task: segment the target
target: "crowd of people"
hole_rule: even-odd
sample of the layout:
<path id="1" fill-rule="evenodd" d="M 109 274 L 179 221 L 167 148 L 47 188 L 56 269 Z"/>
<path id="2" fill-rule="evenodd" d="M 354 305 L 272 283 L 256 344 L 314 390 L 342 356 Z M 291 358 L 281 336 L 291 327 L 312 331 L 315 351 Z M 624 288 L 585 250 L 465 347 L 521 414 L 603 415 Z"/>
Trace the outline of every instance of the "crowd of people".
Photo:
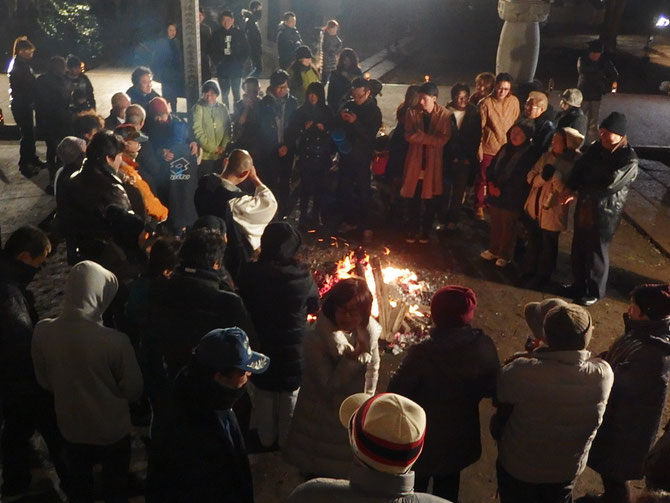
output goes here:
<path id="1" fill-rule="evenodd" d="M 561 112 L 555 113 L 542 89 L 530 90 L 520 106 L 511 74 L 478 74 L 474 93 L 462 82 L 451 87 L 450 101 L 443 107 L 435 82 L 409 86 L 390 137 L 380 134 L 379 82 L 363 77 L 355 50 L 343 47 L 335 19 L 323 27 L 318 67 L 311 49 L 301 43 L 294 13 L 285 13 L 278 35 L 278 67 L 263 94 L 258 77 L 263 70 L 255 32 L 262 7 L 253 0 L 239 27 L 231 11 L 221 13 L 219 30 L 204 35 L 202 96 L 186 118 L 172 112 L 183 87 L 177 26 L 172 23 L 154 58 L 163 96 L 153 90 L 153 70 L 142 65 L 132 72 L 130 89 L 113 94 L 108 118 L 97 114 L 93 89 L 77 56 L 51 58 L 49 71 L 36 79 L 29 63 L 36 47 L 26 38 L 17 39 L 9 71 L 13 112 L 21 132 L 19 170 L 28 177 L 48 165 L 56 200 L 56 218 L 49 236 L 35 226 L 20 227 L 5 242 L 0 259 L 0 291 L 3 502 L 21 498 L 30 487 L 30 438 L 36 430 L 44 437 L 63 491 L 73 503 L 94 501 L 93 465 L 101 462 L 104 501 L 127 501 L 132 425 L 141 420 L 142 403 L 150 410 L 146 502 L 254 502 L 254 486 L 245 443 L 254 438 L 262 449 L 278 449 L 308 480 L 292 492 L 289 501 L 458 501 L 461 471 L 481 457 L 479 402 L 489 398 L 497 409 L 489 429 L 498 446 L 496 473 L 502 503 L 571 502 L 574 482 L 588 464 L 601 475 L 605 493 L 581 501 L 631 503 L 629 482 L 646 476 L 649 490 L 670 489 L 670 439 L 655 444 L 670 378 L 670 284 L 641 285 L 632 291 L 622 334 L 602 356 L 587 351 L 595 324 L 586 308 L 606 295 L 608 248 L 617 229 L 628 190 L 637 173 L 637 157 L 627 141 L 627 117 L 615 112 L 599 122 L 597 103 L 615 82 L 615 70 L 596 42 L 579 62 L 580 84 L 561 93 Z M 566 292 L 573 303 L 554 298 L 528 304 L 523 311 L 531 334 L 524 349 L 501 364 L 493 340 L 471 324 L 478 301 L 473 289 L 450 284 L 437 291 L 431 301 L 432 336 L 410 349 L 384 393 L 378 389 L 381 328 L 372 314 L 373 297 L 364 278 L 341 279 L 322 300 L 308 265 L 301 260 L 302 231 L 321 226 L 371 239 L 374 224 L 373 163 L 378 187 L 386 187 L 385 212 L 403 216 L 406 242 L 428 244 L 437 219 L 443 232 L 456 232 L 464 222 L 468 191 L 473 190 L 473 217 L 490 220 L 490 244 L 480 257 L 508 267 L 520 238 L 526 243 L 522 270 L 531 288 L 544 289 L 556 266 L 559 234 L 568 228 L 569 205 L 576 199 L 572 261 L 574 280 Z M 28 286 L 59 240 L 64 240 L 70 269 L 59 316 L 41 320 Z M 48 147 L 46 164 L 36 156 L 33 111 Z M 636 501 L 666 501 L 659 491 Z M 298 227 L 289 224 L 299 197 Z M 594 124 L 598 140 L 585 142 Z M 245 77 L 246 59 L 251 58 L 251 75 Z"/>

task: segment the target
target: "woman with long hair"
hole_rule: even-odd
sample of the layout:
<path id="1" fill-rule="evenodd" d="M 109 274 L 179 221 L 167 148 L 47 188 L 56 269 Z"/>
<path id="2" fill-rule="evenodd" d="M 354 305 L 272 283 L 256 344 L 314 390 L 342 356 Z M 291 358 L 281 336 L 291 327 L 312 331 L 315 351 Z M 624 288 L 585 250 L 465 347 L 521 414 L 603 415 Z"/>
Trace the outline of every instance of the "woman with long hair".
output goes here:
<path id="1" fill-rule="evenodd" d="M 338 56 L 343 46 L 342 41 L 338 35 L 339 23 L 335 20 L 331 18 L 320 31 L 320 47 L 321 75 L 321 81 L 324 86 L 328 83 L 331 73 L 336 69 Z"/>
<path id="2" fill-rule="evenodd" d="M 333 112 L 337 112 L 341 104 L 347 100 L 351 89 L 351 83 L 355 78 L 364 77 L 360 67 L 358 56 L 354 50 L 350 48 L 345 48 L 340 52 L 336 68 L 331 74 L 329 83 L 327 100 L 329 106 Z"/>

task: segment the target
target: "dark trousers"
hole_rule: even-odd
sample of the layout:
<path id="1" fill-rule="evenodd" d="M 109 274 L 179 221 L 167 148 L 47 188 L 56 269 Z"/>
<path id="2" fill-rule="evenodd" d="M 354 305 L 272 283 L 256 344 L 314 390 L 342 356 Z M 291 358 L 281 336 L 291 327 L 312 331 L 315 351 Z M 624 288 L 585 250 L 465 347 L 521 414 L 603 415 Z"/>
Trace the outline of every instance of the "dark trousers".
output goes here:
<path id="1" fill-rule="evenodd" d="M 455 160 L 449 163 L 445 175 L 444 192 L 445 196 L 444 219 L 448 222 L 458 222 L 461 218 L 464 194 L 465 194 L 471 174 L 472 165 L 466 163 L 462 160 Z"/>
<path id="2" fill-rule="evenodd" d="M 526 251 L 523 264 L 524 272 L 537 278 L 543 281 L 549 280 L 555 269 L 558 255 L 559 231 L 550 231 L 540 228 L 537 221 L 524 214 L 522 219 L 522 223 L 526 231 L 527 241 Z"/>
<path id="3" fill-rule="evenodd" d="M 300 173 L 300 223 L 307 223 L 308 210 L 310 200 L 312 204 L 311 214 L 313 219 L 318 222 L 319 217 L 321 213 L 321 204 L 324 198 L 323 196 L 324 186 L 328 169 L 328 164 L 318 159 L 313 161 L 302 160 L 298 161 L 298 169 Z"/>
<path id="4" fill-rule="evenodd" d="M 432 494 L 453 502 L 457 502 L 460 484 L 460 472 L 444 475 L 432 475 L 433 483 L 433 487 Z M 414 488 L 415 492 L 427 492 L 428 487 L 431 476 L 422 475 L 416 474 L 415 483 Z"/>
<path id="5" fill-rule="evenodd" d="M 250 72 L 248 76 L 251 77 L 260 77 L 263 71 L 263 67 L 262 50 L 260 51 L 251 51 L 250 58 L 252 67 Z"/>
<path id="6" fill-rule="evenodd" d="M 69 502 L 74 503 L 94 503 L 93 465 L 97 462 L 101 462 L 102 468 L 103 500 L 107 503 L 127 503 L 128 475 L 131 451 L 130 446 L 130 436 L 126 436 L 114 444 L 101 446 L 95 445 L 67 443 L 66 448 L 67 460 L 72 479 Z"/>
<path id="7" fill-rule="evenodd" d="M 62 139 L 62 136 L 50 136 L 46 135 L 45 142 L 47 147 L 46 156 L 46 162 L 48 163 L 48 167 L 50 183 L 53 183 L 57 171 L 60 166 L 60 162 L 57 156 L 57 148 Z"/>
<path id="8" fill-rule="evenodd" d="M 573 488 L 573 482 L 557 483 L 530 483 L 519 480 L 513 477 L 498 463 L 496 464 L 498 484 L 498 489 L 501 503 L 573 503 L 573 497 L 572 492 Z"/>
<path id="9" fill-rule="evenodd" d="M 221 76 L 221 73 L 219 73 L 218 79 L 222 92 L 221 98 L 223 103 L 229 108 L 230 108 L 228 99 L 229 93 L 232 89 L 233 103 L 237 103 L 240 99 L 241 77 L 229 77 Z"/>
<path id="10" fill-rule="evenodd" d="M 369 225 L 369 210 L 372 197 L 370 163 L 372 159 L 347 156 L 342 156 L 339 166 L 338 193 L 338 197 L 343 213 L 343 221 L 347 223 L 361 226 L 363 229 L 367 229 Z"/>
<path id="11" fill-rule="evenodd" d="M 20 155 L 19 166 L 29 165 L 33 163 L 37 157 L 36 152 L 34 124 L 34 115 L 32 106 L 28 105 L 23 105 L 11 104 L 11 110 L 13 115 L 21 136 L 20 143 Z"/>
<path id="12" fill-rule="evenodd" d="M 518 231 L 518 220 L 519 216 L 517 212 L 512 211 L 492 206 L 489 207 L 490 215 L 490 239 L 489 250 L 498 257 L 508 261 L 512 260 L 514 253 Z"/>
<path id="13" fill-rule="evenodd" d="M 22 491 L 30 486 L 31 480 L 31 457 L 32 449 L 29 441 L 36 430 L 44 439 L 56 471 L 61 481 L 61 487 L 67 491 L 68 479 L 64 456 L 64 442 L 58 429 L 55 414 L 53 400 L 50 394 L 38 388 L 31 392 L 13 393 L 6 393 L 2 399 L 2 410 L 4 418 L 4 423 L 0 437 L 3 458 L 2 475 L 3 479 L 2 490 L 3 494 L 9 494 Z"/>
<path id="14" fill-rule="evenodd" d="M 421 236 L 429 236 L 439 203 L 438 198 L 422 199 L 421 195 L 423 182 L 419 180 L 413 197 L 406 199 L 406 232 L 413 233 L 418 230 Z"/>
<path id="15" fill-rule="evenodd" d="M 603 299 L 606 295 L 606 288 L 609 271 L 609 247 L 612 239 L 606 239 L 595 229 L 575 226 L 571 250 L 572 269 L 574 281 L 578 295 L 594 296 Z"/>

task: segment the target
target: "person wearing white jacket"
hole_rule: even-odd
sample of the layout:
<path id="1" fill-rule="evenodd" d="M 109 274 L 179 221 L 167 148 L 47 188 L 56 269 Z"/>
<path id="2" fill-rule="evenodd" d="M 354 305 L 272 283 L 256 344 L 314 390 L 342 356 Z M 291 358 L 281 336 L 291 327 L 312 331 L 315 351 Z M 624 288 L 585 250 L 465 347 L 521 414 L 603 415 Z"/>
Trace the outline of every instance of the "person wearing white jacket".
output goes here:
<path id="1" fill-rule="evenodd" d="M 32 341 L 32 353 L 37 381 L 43 387 L 53 393 L 58 426 L 66 442 L 66 455 L 71 471 L 70 501 L 93 501 L 93 464 L 98 459 L 102 460 L 103 491 L 106 502 L 126 499 L 127 482 L 130 456 L 130 434 L 131 426 L 129 403 L 140 398 L 143 387 L 141 372 L 132 346 L 126 335 L 113 329 L 103 326 L 102 315 L 111 303 L 118 289 L 118 281 L 115 275 L 95 262 L 83 261 L 73 267 L 66 281 L 64 303 L 60 317 L 42 320 L 36 325 Z"/>

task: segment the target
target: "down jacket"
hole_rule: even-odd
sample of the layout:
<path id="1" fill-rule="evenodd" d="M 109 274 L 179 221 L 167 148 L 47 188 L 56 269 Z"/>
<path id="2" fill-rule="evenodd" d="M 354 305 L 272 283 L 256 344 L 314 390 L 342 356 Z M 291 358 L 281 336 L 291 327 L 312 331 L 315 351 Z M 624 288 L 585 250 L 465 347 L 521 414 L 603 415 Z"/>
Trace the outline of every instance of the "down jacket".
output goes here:
<path id="1" fill-rule="evenodd" d="M 611 152 L 605 149 L 598 140 L 591 145 L 582 157 L 576 162 L 567 185 L 571 189 L 577 191 L 579 195 L 575 213 L 575 227 L 591 229 L 600 233 L 601 239 L 611 240 L 620 222 L 630 186 L 637 176 L 638 170 L 638 158 L 633 148 L 626 144 Z"/>
<path id="2" fill-rule="evenodd" d="M 614 384 L 603 422 L 593 443 L 588 465 L 604 477 L 622 481 L 642 478 L 644 462 L 658 431 L 670 379 L 670 319 L 655 321 L 631 320 L 626 313 L 624 317 L 626 334 L 616 340 L 604 356 L 614 370 Z"/>
<path id="3" fill-rule="evenodd" d="M 357 334 L 346 334 L 338 329 L 325 315 L 321 314 L 313 330 L 308 333 L 304 341 L 305 372 L 289 433 L 285 455 L 289 462 L 299 468 L 301 472 L 336 478 L 346 478 L 353 458 L 349 444 L 347 430 L 340 424 L 339 409 L 343 400 L 353 394 L 363 392 L 375 394 L 380 360 L 378 342 L 381 328 L 372 317 L 366 329 Z M 344 356 L 347 346 L 359 337 L 367 338 L 370 349 L 354 359 Z"/>

